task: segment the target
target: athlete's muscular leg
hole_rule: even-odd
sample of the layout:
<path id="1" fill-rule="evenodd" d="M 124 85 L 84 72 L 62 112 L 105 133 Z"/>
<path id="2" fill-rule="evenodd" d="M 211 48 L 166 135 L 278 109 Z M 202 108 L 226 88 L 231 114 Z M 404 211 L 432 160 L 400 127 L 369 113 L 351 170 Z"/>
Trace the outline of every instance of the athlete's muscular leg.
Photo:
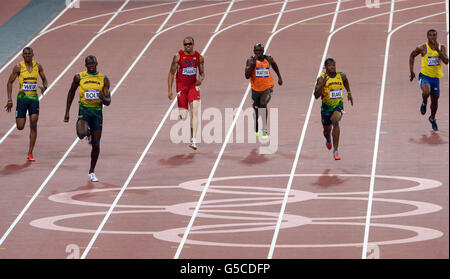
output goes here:
<path id="1" fill-rule="evenodd" d="M 26 122 L 26 118 L 16 118 L 16 126 L 18 130 L 23 130 L 25 126 Z"/>
<path id="2" fill-rule="evenodd" d="M 428 97 L 430 96 L 430 85 L 425 83 L 421 86 L 423 102 L 425 104 L 427 104 Z"/>
<path id="3" fill-rule="evenodd" d="M 338 111 L 334 111 L 330 119 L 331 120 L 333 129 L 332 128 L 333 145 L 334 151 L 338 151 L 338 149 L 340 133 L 339 121 L 340 121 L 342 117 L 342 113 Z"/>
<path id="4" fill-rule="evenodd" d="M 200 100 L 194 100 L 193 102 L 189 103 L 190 110 L 190 114 L 191 120 L 190 118 L 191 134 L 191 138 L 196 138 L 198 125 L 198 112 L 200 104 Z"/>
<path id="5" fill-rule="evenodd" d="M 186 120 L 187 116 L 187 111 L 188 113 L 187 109 L 181 108 L 179 108 L 179 119 L 182 120 Z"/>
<path id="6" fill-rule="evenodd" d="M 260 107 L 262 116 L 263 124 L 263 129 L 267 129 L 267 123 L 268 111 L 267 106 L 271 98 L 269 94 L 261 94 L 260 99 Z M 265 113 L 265 117 L 263 116 Z"/>
<path id="7" fill-rule="evenodd" d="M 253 104 L 254 114 L 253 113 L 255 124 L 255 128 L 254 126 L 255 132 L 258 132 L 258 119 L 259 115 L 258 111 L 259 107 L 257 105 Z"/>
<path id="8" fill-rule="evenodd" d="M 91 137 L 92 142 L 91 159 L 90 168 L 89 173 L 93 173 L 95 169 L 96 164 L 99 156 L 100 150 L 100 142 L 102 131 L 100 130 L 95 130 L 90 132 L 92 133 Z"/>
<path id="9" fill-rule="evenodd" d="M 84 120 L 78 119 L 80 120 L 77 120 L 76 127 L 77 137 L 78 135 L 79 139 L 82 139 L 88 135 L 88 123 Z"/>
<path id="10" fill-rule="evenodd" d="M 438 104 L 439 94 L 430 94 L 431 98 L 431 102 L 430 106 L 431 112 L 431 119 L 435 119 L 435 116 L 438 108 Z"/>
<path id="11" fill-rule="evenodd" d="M 323 134 L 326 139 L 327 142 L 331 142 L 331 135 L 332 125 L 323 125 Z"/>
<path id="12" fill-rule="evenodd" d="M 29 116 L 30 120 L 30 136 L 29 149 L 28 154 L 32 154 L 35 144 L 37 136 L 37 126 L 39 115 L 40 114 L 33 114 Z"/>

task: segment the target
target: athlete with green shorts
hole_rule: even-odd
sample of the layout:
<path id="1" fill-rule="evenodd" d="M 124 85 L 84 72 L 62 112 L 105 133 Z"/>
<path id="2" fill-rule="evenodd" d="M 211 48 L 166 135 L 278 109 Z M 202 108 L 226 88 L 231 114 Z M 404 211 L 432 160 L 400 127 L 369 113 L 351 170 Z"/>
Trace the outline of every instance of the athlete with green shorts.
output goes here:
<path id="1" fill-rule="evenodd" d="M 109 91 L 110 83 L 107 77 L 97 71 L 97 60 L 95 56 L 88 56 L 85 60 L 85 64 L 87 71 L 82 72 L 74 76 L 74 78 L 68 93 L 64 122 L 68 122 L 70 107 L 73 101 L 77 87 L 79 92 L 79 112 L 76 127 L 77 135 L 81 140 L 87 136 L 91 138 L 91 142 L 92 147 L 90 168 L 88 173 L 90 181 L 95 182 L 99 181 L 94 172 L 95 167 L 99 156 L 100 148 L 100 140 L 102 132 L 103 115 L 102 114 L 103 105 L 109 106 L 111 102 L 111 95 Z"/>
<path id="2" fill-rule="evenodd" d="M 325 70 L 317 79 L 314 93 L 315 99 L 322 98 L 321 117 L 323 128 L 323 134 L 326 140 L 326 146 L 330 151 L 333 147 L 333 156 L 335 160 L 340 160 L 341 158 L 338 153 L 340 130 L 339 122 L 341 119 L 344 112 L 343 93 L 344 86 L 347 92 L 347 97 L 353 107 L 353 100 L 348 79 L 345 73 L 336 71 L 336 64 L 333 58 L 326 59 L 324 64 Z"/>
<path id="3" fill-rule="evenodd" d="M 17 96 L 16 115 L 16 126 L 18 130 L 24 129 L 26 122 L 26 114 L 28 113 L 30 120 L 30 137 L 29 148 L 27 157 L 28 161 L 35 161 L 33 154 L 34 147 L 36 142 L 37 134 L 37 124 L 39 116 L 39 99 L 37 89 L 39 87 L 41 90 L 41 94 L 43 94 L 47 88 L 47 80 L 42 65 L 33 60 L 33 49 L 30 47 L 25 47 L 22 54 L 24 60 L 14 67 L 7 83 L 7 95 L 8 99 L 7 104 L 5 107 L 8 112 L 10 112 L 13 106 L 12 95 L 12 89 L 14 81 L 18 78 L 19 80 L 19 91 Z M 38 74 L 41 77 L 43 86 L 38 86 L 38 78 Z"/>

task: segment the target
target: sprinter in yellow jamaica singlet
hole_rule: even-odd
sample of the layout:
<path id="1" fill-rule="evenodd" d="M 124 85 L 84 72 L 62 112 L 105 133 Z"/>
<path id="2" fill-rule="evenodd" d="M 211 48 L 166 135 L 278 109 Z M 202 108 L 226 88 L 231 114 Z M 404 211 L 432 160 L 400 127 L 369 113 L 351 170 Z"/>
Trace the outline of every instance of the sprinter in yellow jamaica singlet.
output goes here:
<path id="1" fill-rule="evenodd" d="M 27 157 L 28 161 L 35 161 L 33 154 L 34 147 L 36 142 L 37 134 L 37 124 L 39 116 L 39 100 L 37 88 L 39 87 L 42 95 L 47 88 L 48 83 L 42 65 L 33 60 L 34 55 L 32 47 L 27 47 L 23 49 L 22 55 L 24 60 L 14 67 L 13 71 L 10 76 L 7 83 L 7 95 L 8 99 L 7 104 L 5 107 L 8 112 L 10 112 L 13 106 L 12 93 L 12 89 L 14 81 L 18 76 L 19 82 L 19 91 L 17 96 L 16 115 L 16 126 L 18 130 L 22 130 L 26 123 L 26 115 L 28 111 L 30 122 L 30 137 L 28 153 Z M 43 86 L 38 86 L 38 75 L 41 77 Z"/>
<path id="2" fill-rule="evenodd" d="M 79 110 L 78 119 L 76 125 L 76 131 L 79 138 L 81 139 L 88 137 L 92 146 L 90 167 L 88 175 L 91 182 L 95 182 L 99 181 L 94 172 L 99 155 L 100 149 L 100 140 L 102 132 L 103 115 L 102 114 L 103 105 L 109 106 L 111 102 L 111 95 L 109 91 L 110 83 L 107 77 L 97 71 L 97 60 L 95 56 L 88 56 L 85 60 L 86 71 L 80 73 L 75 75 L 68 93 L 64 122 L 68 122 L 70 107 L 73 101 L 77 87 L 79 92 Z"/>
<path id="3" fill-rule="evenodd" d="M 344 86 L 347 92 L 347 97 L 353 107 L 353 100 L 348 79 L 345 73 L 336 71 L 336 64 L 334 58 L 326 58 L 324 65 L 325 70 L 317 79 L 314 92 L 315 99 L 322 98 L 321 117 L 323 128 L 323 134 L 326 140 L 326 146 L 330 151 L 333 146 L 333 156 L 335 160 L 340 160 L 341 158 L 338 151 L 340 132 L 339 122 L 341 119 L 344 111 L 343 94 Z"/>

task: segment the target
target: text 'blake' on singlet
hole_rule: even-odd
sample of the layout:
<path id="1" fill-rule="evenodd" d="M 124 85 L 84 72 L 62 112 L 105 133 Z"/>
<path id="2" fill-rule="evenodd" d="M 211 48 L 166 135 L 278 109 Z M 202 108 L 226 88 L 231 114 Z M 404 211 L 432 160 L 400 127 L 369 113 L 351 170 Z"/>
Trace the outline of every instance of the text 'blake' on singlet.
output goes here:
<path id="1" fill-rule="evenodd" d="M 339 105 L 343 107 L 343 80 L 340 72 L 336 72 L 336 76 L 332 78 L 332 77 L 328 76 L 328 79 L 323 89 L 322 98 L 322 110 L 332 111 L 335 107 Z M 322 71 L 321 75 L 324 79 L 325 73 Z"/>
<path id="2" fill-rule="evenodd" d="M 86 71 L 79 73 L 80 78 L 79 89 L 79 97 L 80 95 L 79 105 L 85 108 L 98 110 L 102 110 L 102 101 L 99 97 L 100 90 L 103 90 L 104 85 L 105 75 L 98 73 L 94 74 L 90 74 Z"/>
<path id="3" fill-rule="evenodd" d="M 421 73 L 429 77 L 436 78 L 443 78 L 442 64 L 438 51 L 434 50 L 431 49 L 427 41 L 426 46 L 427 50 L 426 54 L 422 57 L 421 66 Z M 441 49 L 441 45 L 439 45 L 439 50 Z"/>
<path id="4" fill-rule="evenodd" d="M 177 91 L 181 90 L 181 89 L 186 87 L 191 86 L 196 83 L 197 77 L 197 70 L 200 63 L 200 55 L 197 51 L 192 55 L 185 54 L 183 50 L 179 50 L 179 54 L 180 58 L 178 65 L 176 77 L 176 81 Z"/>
<path id="5" fill-rule="evenodd" d="M 257 59 L 256 62 L 256 66 L 250 78 L 251 86 L 253 90 L 258 91 L 264 91 L 270 88 L 274 87 L 274 81 L 270 71 L 270 64 L 266 56 L 264 56 L 264 60 L 262 61 L 261 61 Z"/>
<path id="6" fill-rule="evenodd" d="M 28 70 L 24 61 L 23 61 L 19 63 L 21 67 L 19 77 L 19 85 L 20 87 L 19 92 L 23 92 L 25 96 L 29 98 L 38 99 L 38 95 L 37 90 L 39 69 L 37 63 L 38 62 L 32 61 L 32 64 L 33 68 L 31 74 Z"/>

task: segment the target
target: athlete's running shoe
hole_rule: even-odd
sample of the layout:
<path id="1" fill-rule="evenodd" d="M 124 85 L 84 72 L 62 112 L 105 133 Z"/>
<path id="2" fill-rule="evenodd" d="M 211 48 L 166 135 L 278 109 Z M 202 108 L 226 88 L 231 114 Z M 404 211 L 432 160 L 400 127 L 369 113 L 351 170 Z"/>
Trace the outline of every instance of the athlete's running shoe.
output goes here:
<path id="1" fill-rule="evenodd" d="M 420 107 L 420 111 L 422 115 L 425 115 L 426 111 L 426 106 L 428 106 L 424 103 L 422 103 Z"/>
<path id="2" fill-rule="evenodd" d="M 89 178 L 91 182 L 98 182 L 99 181 L 95 174 L 96 173 L 89 173 Z"/>
<path id="3" fill-rule="evenodd" d="M 259 135 L 259 129 L 257 121 L 254 121 L 254 132 L 256 137 L 260 136 Z"/>
<path id="4" fill-rule="evenodd" d="M 30 161 L 35 161 L 35 159 L 33 155 L 33 153 L 32 155 L 31 153 L 27 155 L 27 160 Z"/>
<path id="5" fill-rule="evenodd" d="M 269 136 L 267 129 L 262 129 L 262 139 L 267 139 Z"/>
<path id="6" fill-rule="evenodd" d="M 331 142 L 326 141 L 326 145 L 327 149 L 331 150 L 332 149 L 332 145 Z"/>
<path id="7" fill-rule="evenodd" d="M 198 148 L 196 144 L 195 138 L 192 138 L 190 143 L 189 146 L 191 148 L 194 150 L 197 150 Z"/>
<path id="8" fill-rule="evenodd" d="M 341 160 L 341 159 L 337 151 L 334 151 L 333 154 L 334 159 L 337 160 Z"/>
<path id="9" fill-rule="evenodd" d="M 429 122 L 432 124 L 432 128 L 434 131 L 438 131 L 438 127 L 436 121 L 436 119 L 431 119 L 431 115 L 429 118 Z"/>

